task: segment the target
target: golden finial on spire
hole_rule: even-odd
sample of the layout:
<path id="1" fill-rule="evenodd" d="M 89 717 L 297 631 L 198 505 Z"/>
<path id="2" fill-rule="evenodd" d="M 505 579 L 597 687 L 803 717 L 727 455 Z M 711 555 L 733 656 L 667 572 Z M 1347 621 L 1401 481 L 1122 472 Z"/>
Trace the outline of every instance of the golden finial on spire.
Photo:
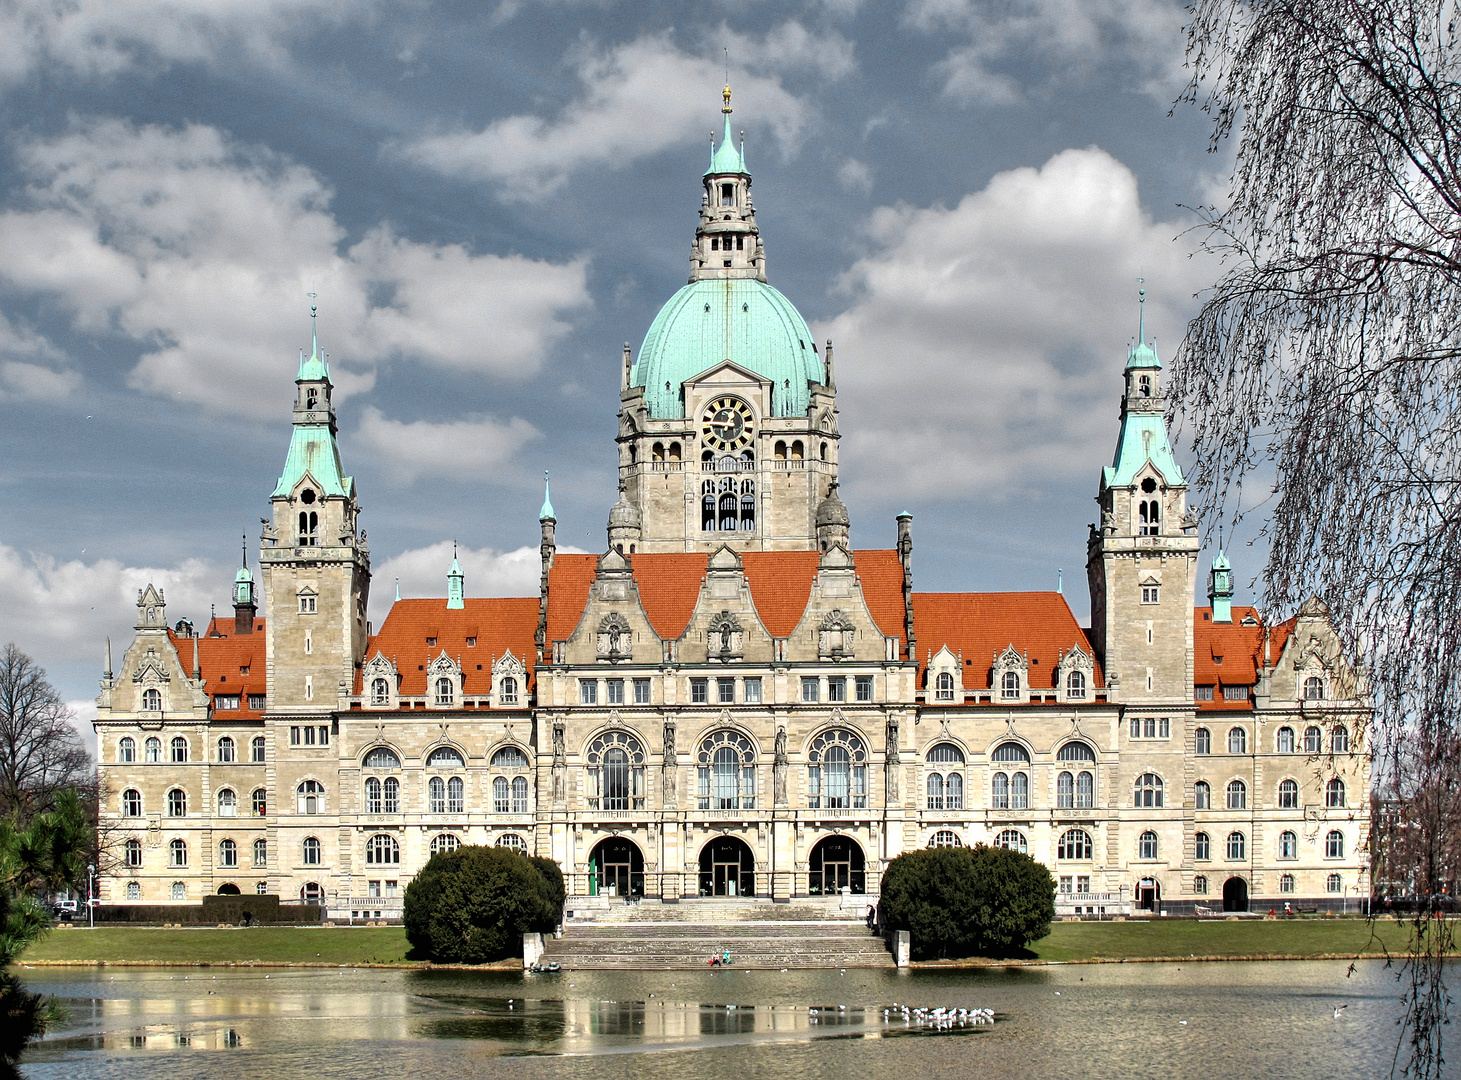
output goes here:
<path id="1" fill-rule="evenodd" d="M 729 114 L 733 111 L 730 104 L 731 98 L 731 87 L 727 84 L 723 89 L 723 95 L 724 103 L 722 111 L 726 114 Z"/>

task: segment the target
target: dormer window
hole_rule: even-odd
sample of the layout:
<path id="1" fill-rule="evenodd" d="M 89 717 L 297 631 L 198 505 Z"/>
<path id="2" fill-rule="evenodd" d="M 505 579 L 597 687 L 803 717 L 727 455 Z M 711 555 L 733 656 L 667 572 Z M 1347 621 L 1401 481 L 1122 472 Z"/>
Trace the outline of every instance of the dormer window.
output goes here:
<path id="1" fill-rule="evenodd" d="M 159 690 L 152 688 L 144 690 L 142 697 L 142 709 L 145 711 L 162 711 L 162 698 Z"/>
<path id="2" fill-rule="evenodd" d="M 440 705 L 451 705 L 454 700 L 454 688 L 452 679 L 448 677 L 441 677 L 436 680 L 435 687 L 435 704 Z"/>
<path id="3" fill-rule="evenodd" d="M 954 701 L 954 680 L 952 674 L 945 672 L 938 674 L 936 682 L 936 699 L 940 701 Z M 1018 677 L 1014 676 L 1018 687 Z"/>
<path id="4" fill-rule="evenodd" d="M 388 681 L 384 678 L 376 678 L 371 685 L 371 703 L 374 705 L 384 705 L 388 704 L 389 698 L 389 686 Z"/>
<path id="5" fill-rule="evenodd" d="M 1014 671 L 1005 671 L 1001 677 L 1000 692 L 1002 699 L 1018 699 L 1020 695 L 1020 681 L 1018 673 Z"/>

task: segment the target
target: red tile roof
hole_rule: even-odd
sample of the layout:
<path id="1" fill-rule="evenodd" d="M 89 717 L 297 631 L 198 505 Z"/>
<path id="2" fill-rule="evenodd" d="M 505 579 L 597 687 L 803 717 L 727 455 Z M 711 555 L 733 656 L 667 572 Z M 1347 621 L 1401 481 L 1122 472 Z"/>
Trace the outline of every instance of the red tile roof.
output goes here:
<path id="1" fill-rule="evenodd" d="M 1257 682 L 1259 669 L 1263 662 L 1264 625 L 1256 607 L 1233 605 L 1231 623 L 1214 623 L 1210 606 L 1194 608 L 1194 683 L 1198 686 L 1214 686 L 1213 700 L 1197 702 L 1201 711 L 1251 711 L 1251 701 L 1225 701 L 1222 690 L 1223 686 L 1252 686 Z M 1294 620 L 1290 619 L 1269 628 L 1269 659 L 1276 663 L 1293 628 Z"/>
<path id="2" fill-rule="evenodd" d="M 197 639 L 199 666 L 208 695 L 216 701 L 217 695 L 239 695 L 241 707 L 237 710 L 216 710 L 220 718 L 259 719 L 262 714 L 260 710 L 249 708 L 249 695 L 265 695 L 267 682 L 264 619 L 255 618 L 253 634 L 236 635 L 234 617 L 214 617 L 203 636 Z M 194 639 L 169 631 L 169 636 L 188 675 L 192 676 Z"/>
<path id="3" fill-rule="evenodd" d="M 944 645 L 964 659 L 964 685 L 966 689 L 989 689 L 993 657 L 1011 644 L 1030 659 L 1029 681 L 1032 691 L 1053 688 L 1059 655 L 1077 644 L 1090 655 L 1094 652 L 1085 631 L 1078 625 L 1062 594 L 1054 592 L 1024 593 L 914 593 L 913 601 L 920 673 L 926 670 L 928 659 Z M 1105 684 L 1099 663 L 1094 674 L 1097 687 Z"/>
<path id="4" fill-rule="evenodd" d="M 462 609 L 447 610 L 445 598 L 396 600 L 377 634 L 368 641 L 366 661 L 381 653 L 395 662 L 400 676 L 400 695 L 419 696 L 426 694 L 426 665 L 444 651 L 463 665 L 463 695 L 487 695 L 491 690 L 492 661 L 510 652 L 529 667 L 529 683 L 535 659 L 535 636 L 539 603 L 536 598 L 467 598 Z"/>

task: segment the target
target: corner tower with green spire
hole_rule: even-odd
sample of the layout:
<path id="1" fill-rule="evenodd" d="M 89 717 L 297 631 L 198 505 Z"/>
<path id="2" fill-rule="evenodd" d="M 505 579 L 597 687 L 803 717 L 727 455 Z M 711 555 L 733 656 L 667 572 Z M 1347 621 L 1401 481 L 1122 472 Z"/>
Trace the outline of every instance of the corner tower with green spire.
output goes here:
<path id="1" fill-rule="evenodd" d="M 640 530 L 625 551 L 713 551 L 725 545 L 741 550 L 816 550 L 816 511 L 836 481 L 838 430 L 830 341 L 822 351 L 796 307 L 767 282 L 765 249 L 756 218 L 744 148 L 732 129 L 731 89 L 723 89 L 723 130 L 718 148 L 713 141 L 691 253 L 689 282 L 671 297 L 653 321 L 636 357 L 626 343 L 622 362 L 619 446 L 622 501 L 639 512 Z"/>
<path id="2" fill-rule="evenodd" d="M 1112 464 L 1102 470 L 1097 497 L 1100 519 L 1089 534 L 1087 566 L 1091 597 L 1091 639 L 1113 689 L 1111 697 L 1139 713 L 1149 709 L 1175 722 L 1183 709 L 1190 712 L 1193 693 L 1193 602 L 1198 551 L 1197 522 L 1186 508 L 1187 485 L 1174 456 L 1165 421 L 1160 363 L 1154 346 L 1146 338 L 1143 288 L 1138 335 L 1126 358 L 1118 440 Z"/>
<path id="3" fill-rule="evenodd" d="M 329 366 L 320 348 L 314 326 L 318 308 L 311 306 L 311 354 L 301 358 L 297 376 L 291 438 L 283 470 L 271 496 L 272 519 L 265 524 L 261 540 L 260 571 L 265 600 L 268 673 L 267 693 L 271 715 L 293 711 L 300 714 L 327 713 L 336 708 L 341 686 L 353 687 L 355 666 L 363 659 L 367 638 L 366 613 L 370 575 L 369 549 L 357 523 L 360 510 L 353 479 L 342 472 Z"/>

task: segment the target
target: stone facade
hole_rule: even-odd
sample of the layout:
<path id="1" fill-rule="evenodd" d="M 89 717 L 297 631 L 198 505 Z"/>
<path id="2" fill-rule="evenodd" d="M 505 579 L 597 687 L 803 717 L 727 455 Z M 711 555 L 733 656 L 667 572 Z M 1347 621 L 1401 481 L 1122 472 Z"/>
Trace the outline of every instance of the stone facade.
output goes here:
<path id="1" fill-rule="evenodd" d="M 235 581 L 233 618 L 169 626 L 160 590 L 141 593 L 134 637 L 115 672 L 108 652 L 97 721 L 106 813 L 123 846 L 100 887 L 107 902 L 194 903 L 204 894 L 239 890 L 324 900 L 335 915 L 392 916 L 410 877 L 443 846 L 498 843 L 557 860 L 573 893 L 663 896 L 876 894 L 882 869 L 901 852 L 938 844 L 1007 843 L 1046 863 L 1061 885 L 1061 912 L 1354 905 L 1365 893 L 1369 782 L 1364 687 L 1342 657 L 1328 613 L 1317 600 L 1283 622 L 1231 604 L 1231 567 L 1217 554 L 1206 607 L 1194 606 L 1200 542 L 1164 426 L 1159 364 L 1142 331 L 1127 360 L 1116 457 L 1102 473 L 1087 551 L 1093 625 L 1082 629 L 1060 594 L 915 593 L 912 518 L 898 517 L 887 550 L 850 550 L 847 508 L 836 494 L 838 433 L 831 343 L 819 351 L 786 299 L 770 289 L 742 153 L 728 131 L 707 173 L 688 284 L 662 312 L 637 358 L 625 347 L 618 436 L 620 487 L 601 556 L 558 553 L 551 502 L 539 518 L 543 566 L 539 596 L 497 600 L 463 598 L 456 564 L 444 599 L 397 601 L 378 633 L 364 621 L 371 566 L 353 481 L 341 472 L 329 373 L 317 349 L 301 362 L 291 444 L 259 546 L 263 618 L 247 565 Z"/>

